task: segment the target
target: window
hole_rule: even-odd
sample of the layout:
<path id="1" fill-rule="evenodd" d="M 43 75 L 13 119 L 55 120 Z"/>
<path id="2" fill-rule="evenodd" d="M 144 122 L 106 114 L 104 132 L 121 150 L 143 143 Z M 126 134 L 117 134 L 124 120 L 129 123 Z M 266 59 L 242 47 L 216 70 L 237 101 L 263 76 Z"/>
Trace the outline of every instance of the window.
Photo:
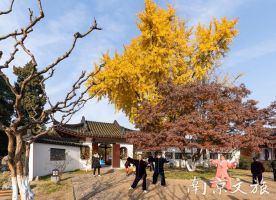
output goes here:
<path id="1" fill-rule="evenodd" d="M 50 148 L 50 160 L 52 161 L 56 161 L 65 160 L 66 158 L 65 153 L 65 149 Z"/>
<path id="2" fill-rule="evenodd" d="M 80 155 L 81 159 L 86 160 L 88 160 L 90 157 L 90 148 L 87 146 L 81 146 L 80 149 Z"/>
<path id="3" fill-rule="evenodd" d="M 210 153 L 210 159 L 218 159 L 218 153 Z"/>
<path id="4" fill-rule="evenodd" d="M 165 157 L 168 159 L 172 159 L 173 157 L 173 153 L 171 152 L 165 152 Z"/>
<path id="5" fill-rule="evenodd" d="M 232 158 L 232 154 L 230 153 L 225 153 L 224 155 L 227 160 L 230 160 Z"/>
<path id="6" fill-rule="evenodd" d="M 175 155 L 175 159 L 182 159 L 182 153 L 177 153 L 176 151 Z"/>
<path id="7" fill-rule="evenodd" d="M 192 157 L 192 153 L 184 153 L 183 157 L 185 158 L 183 159 L 191 159 Z"/>
<path id="8" fill-rule="evenodd" d="M 120 159 L 127 159 L 127 155 L 128 157 L 127 152 L 127 148 L 125 147 L 121 147 L 120 150 Z"/>
<path id="9" fill-rule="evenodd" d="M 264 151 L 265 160 L 269 160 L 270 156 L 270 153 L 268 149 L 266 148 Z"/>

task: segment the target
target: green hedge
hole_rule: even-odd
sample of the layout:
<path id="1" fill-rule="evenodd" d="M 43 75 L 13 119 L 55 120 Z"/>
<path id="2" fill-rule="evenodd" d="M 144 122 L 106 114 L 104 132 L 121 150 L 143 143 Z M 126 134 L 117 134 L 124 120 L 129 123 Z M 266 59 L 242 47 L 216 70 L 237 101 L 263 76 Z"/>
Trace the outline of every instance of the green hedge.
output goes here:
<path id="1" fill-rule="evenodd" d="M 251 164 L 253 161 L 251 157 L 241 157 L 240 159 L 238 168 L 240 169 L 244 169 L 249 170 L 251 169 Z M 272 172 L 271 163 L 273 161 L 260 161 L 263 163 L 265 170 L 265 172 Z"/>
<path id="2" fill-rule="evenodd" d="M 272 172 L 273 171 L 271 167 L 271 162 L 273 161 L 260 161 L 263 163 L 265 170 L 265 172 Z"/>
<path id="3" fill-rule="evenodd" d="M 243 169 L 250 170 L 251 168 L 251 166 L 252 158 L 246 157 L 241 157 L 239 161 L 239 166 L 238 167 L 239 169 Z"/>

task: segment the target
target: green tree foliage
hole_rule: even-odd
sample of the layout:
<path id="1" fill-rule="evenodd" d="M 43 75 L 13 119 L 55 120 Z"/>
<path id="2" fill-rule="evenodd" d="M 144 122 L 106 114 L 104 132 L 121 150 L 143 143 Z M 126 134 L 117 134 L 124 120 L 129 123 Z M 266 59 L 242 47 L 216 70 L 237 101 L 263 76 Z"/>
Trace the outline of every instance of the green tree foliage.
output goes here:
<path id="1" fill-rule="evenodd" d="M 47 100 L 43 95 L 44 85 L 39 83 L 43 80 L 43 76 L 39 76 L 28 83 L 25 92 L 23 96 L 22 107 L 24 110 L 25 119 L 22 125 L 29 122 L 27 120 L 31 118 L 36 119 L 36 117 L 40 116 L 43 110 Z M 13 108 L 15 97 L 7 86 L 2 78 L 0 78 L 0 120 L 3 124 L 8 125 L 11 121 L 12 116 L 15 112 L 14 111 L 14 106 Z M 14 73 L 17 77 L 15 84 L 15 88 L 19 91 L 20 85 L 25 79 L 29 76 L 33 67 L 31 61 L 22 67 L 13 67 Z M 7 147 L 7 138 L 5 133 L 1 131 L 0 134 L 0 151 L 1 151 L 0 155 L 4 155 L 8 152 L 6 151 Z M 34 132 L 36 127 L 33 127 Z"/>
<path id="2" fill-rule="evenodd" d="M 10 122 L 13 114 L 14 114 L 13 104 L 14 102 L 14 96 L 6 85 L 3 79 L 0 76 L 0 121 L 5 125 L 9 125 Z M 7 139 L 6 134 L 2 131 L 0 129 L 0 156 L 3 156 L 7 154 Z"/>
<path id="3" fill-rule="evenodd" d="M 35 119 L 39 116 L 40 116 L 43 111 L 45 105 L 47 101 L 46 97 L 42 94 L 45 86 L 40 82 L 43 80 L 43 76 L 38 76 L 27 84 L 25 92 L 23 96 L 22 105 L 23 103 L 22 107 L 24 110 L 25 119 L 24 123 L 27 123 L 29 118 L 31 118 Z M 20 86 L 25 79 L 29 76 L 33 68 L 32 63 L 30 62 L 23 67 L 13 67 L 14 73 L 17 77 L 17 82 L 15 83 L 15 87 L 18 91 L 19 90 Z M 36 69 L 35 74 L 37 71 Z"/>

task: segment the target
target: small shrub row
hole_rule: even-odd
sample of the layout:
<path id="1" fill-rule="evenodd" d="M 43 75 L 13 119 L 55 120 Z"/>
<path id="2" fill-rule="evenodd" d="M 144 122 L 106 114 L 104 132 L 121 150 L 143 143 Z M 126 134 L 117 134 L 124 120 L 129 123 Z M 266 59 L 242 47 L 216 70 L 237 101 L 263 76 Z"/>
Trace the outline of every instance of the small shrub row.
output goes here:
<path id="1" fill-rule="evenodd" d="M 252 159 L 253 158 L 247 157 L 241 157 L 240 160 L 238 168 L 241 169 L 251 170 L 251 163 L 253 162 Z M 265 170 L 265 172 L 272 172 L 271 163 L 273 161 L 267 160 L 269 161 L 260 161 L 263 163 Z"/>

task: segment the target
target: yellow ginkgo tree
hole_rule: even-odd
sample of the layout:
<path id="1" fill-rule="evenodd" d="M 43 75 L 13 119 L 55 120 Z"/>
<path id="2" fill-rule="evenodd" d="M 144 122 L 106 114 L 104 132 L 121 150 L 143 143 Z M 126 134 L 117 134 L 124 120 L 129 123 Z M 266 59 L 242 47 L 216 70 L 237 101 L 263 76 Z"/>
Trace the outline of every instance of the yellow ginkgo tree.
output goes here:
<path id="1" fill-rule="evenodd" d="M 208 26 L 200 24 L 194 27 L 187 27 L 185 21 L 176 16 L 176 11 L 170 4 L 166 10 L 158 6 L 151 0 L 145 0 L 145 10 L 137 14 L 139 21 L 137 26 L 142 34 L 132 40 L 130 44 L 124 46 L 123 53 L 115 52 L 115 56 L 111 56 L 107 53 L 103 55 L 101 61 L 104 66 L 100 72 L 88 81 L 87 85 L 97 84 L 89 90 L 90 95 L 96 95 L 100 99 L 104 97 L 108 98 L 111 103 L 115 105 L 116 109 L 123 110 L 132 121 L 136 114 L 142 101 L 146 99 L 155 104 L 161 98 L 157 91 L 157 86 L 170 80 L 176 84 L 185 84 L 195 79 L 200 80 L 204 79 L 213 68 L 217 65 L 220 60 L 229 50 L 229 46 L 239 31 L 235 28 L 237 20 L 229 20 L 225 17 L 220 20 L 213 19 Z M 100 65 L 95 65 L 94 71 L 99 69 Z"/>

